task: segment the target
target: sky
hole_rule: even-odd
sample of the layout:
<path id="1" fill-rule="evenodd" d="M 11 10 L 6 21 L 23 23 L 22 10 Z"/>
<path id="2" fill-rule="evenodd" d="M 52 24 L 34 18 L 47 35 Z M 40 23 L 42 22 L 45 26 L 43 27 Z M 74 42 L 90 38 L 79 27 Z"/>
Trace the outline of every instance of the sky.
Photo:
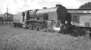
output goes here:
<path id="1" fill-rule="evenodd" d="M 49 7 L 47 8 L 54 7 L 55 7 L 56 4 L 60 4 L 64 6 L 69 9 L 74 9 L 78 8 L 82 5 L 87 2 L 91 2 L 91 0 L 0 0 L 0 13 L 5 13 L 7 11 L 7 7 L 9 12 L 10 13 L 15 14 L 19 12 L 26 11 L 24 10 L 36 9 L 40 9 L 44 7 Z"/>

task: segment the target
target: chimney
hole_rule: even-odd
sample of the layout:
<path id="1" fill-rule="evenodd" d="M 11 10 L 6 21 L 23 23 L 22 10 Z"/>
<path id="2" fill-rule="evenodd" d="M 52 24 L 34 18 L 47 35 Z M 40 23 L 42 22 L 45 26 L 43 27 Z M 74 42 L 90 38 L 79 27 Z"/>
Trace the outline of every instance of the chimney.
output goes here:
<path id="1" fill-rule="evenodd" d="M 63 5 L 57 4 L 56 3 L 56 7 L 61 7 Z"/>

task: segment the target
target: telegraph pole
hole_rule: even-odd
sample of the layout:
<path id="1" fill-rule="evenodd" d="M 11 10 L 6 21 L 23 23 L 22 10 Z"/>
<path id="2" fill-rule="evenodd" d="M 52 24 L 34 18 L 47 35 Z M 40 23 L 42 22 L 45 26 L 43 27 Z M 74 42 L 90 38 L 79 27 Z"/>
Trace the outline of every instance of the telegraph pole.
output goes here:
<path id="1" fill-rule="evenodd" d="M 8 7 L 6 8 L 7 12 L 6 10 L 7 16 L 8 18 Z"/>
<path id="2" fill-rule="evenodd" d="M 8 23 L 8 7 L 7 5 L 5 16 L 5 21 L 6 19 L 5 23 Z"/>

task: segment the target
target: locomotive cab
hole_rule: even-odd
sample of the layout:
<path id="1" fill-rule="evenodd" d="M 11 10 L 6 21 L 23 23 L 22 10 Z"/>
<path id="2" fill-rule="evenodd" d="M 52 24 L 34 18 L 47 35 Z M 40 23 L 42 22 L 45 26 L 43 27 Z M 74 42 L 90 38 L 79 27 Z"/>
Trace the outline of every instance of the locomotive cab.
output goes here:
<path id="1" fill-rule="evenodd" d="M 30 17 L 29 12 L 30 11 L 26 11 L 22 12 L 15 14 L 13 20 L 14 20 L 13 23 L 15 27 L 19 26 L 17 27 L 21 27 L 25 28 L 26 26 L 26 21 L 29 20 Z"/>

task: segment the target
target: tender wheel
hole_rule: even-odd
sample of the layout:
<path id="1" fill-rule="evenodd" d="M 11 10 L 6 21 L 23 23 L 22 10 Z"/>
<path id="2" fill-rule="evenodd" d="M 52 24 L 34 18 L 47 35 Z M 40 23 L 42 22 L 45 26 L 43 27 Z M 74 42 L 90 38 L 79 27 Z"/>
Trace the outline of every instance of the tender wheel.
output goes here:
<path id="1" fill-rule="evenodd" d="M 16 27 L 16 24 L 14 24 L 14 27 Z"/>

